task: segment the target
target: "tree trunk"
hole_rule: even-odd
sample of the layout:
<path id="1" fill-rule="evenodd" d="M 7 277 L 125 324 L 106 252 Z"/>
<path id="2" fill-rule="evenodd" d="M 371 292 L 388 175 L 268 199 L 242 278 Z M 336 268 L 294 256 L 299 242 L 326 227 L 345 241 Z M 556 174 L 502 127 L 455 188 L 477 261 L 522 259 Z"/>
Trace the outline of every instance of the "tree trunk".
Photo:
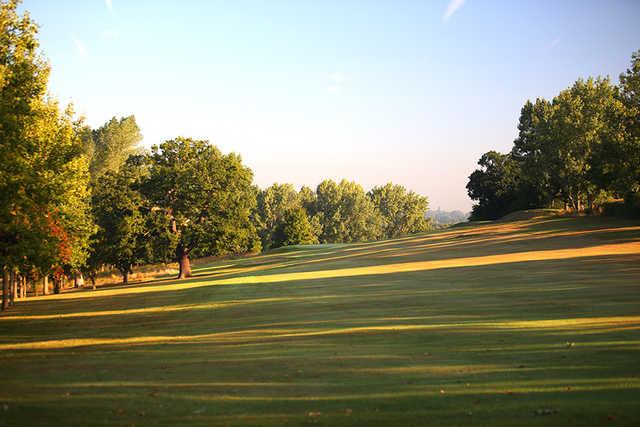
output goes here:
<path id="1" fill-rule="evenodd" d="M 22 275 L 18 274 L 16 274 L 16 282 L 14 295 L 16 300 L 20 299 L 22 295 L 22 287 L 23 279 Z"/>
<path id="2" fill-rule="evenodd" d="M 21 293 L 21 298 L 24 299 L 27 297 L 27 287 L 28 283 L 26 275 L 22 277 L 21 286 L 21 290 L 20 295 Z"/>
<path id="3" fill-rule="evenodd" d="M 84 277 L 82 272 L 81 271 L 77 271 L 79 272 L 74 273 L 74 287 L 78 288 L 79 287 L 84 287 Z"/>
<path id="4" fill-rule="evenodd" d="M 12 269 L 10 273 L 10 303 L 9 301 L 10 306 L 16 305 L 15 304 L 16 295 L 17 289 L 17 280 L 16 273 L 14 269 Z"/>
<path id="5" fill-rule="evenodd" d="M 8 308 L 9 302 L 9 273 L 7 269 L 3 267 L 2 277 L 3 281 L 2 286 L 2 304 L 1 306 L 2 310 L 6 310 Z"/>
<path id="6" fill-rule="evenodd" d="M 48 275 L 45 275 L 43 278 L 43 295 L 47 295 L 48 293 L 48 286 L 49 288 L 48 281 Z M 37 289 L 36 292 L 37 294 Z"/>
<path id="7" fill-rule="evenodd" d="M 123 285 L 127 285 L 128 283 L 128 279 L 129 271 L 127 270 L 121 270 L 122 278 L 122 283 Z"/>
<path id="8" fill-rule="evenodd" d="M 92 272 L 88 273 L 88 274 L 92 284 L 92 289 L 95 290 L 96 290 L 96 276 L 95 272 Z"/>
<path id="9" fill-rule="evenodd" d="M 179 265 L 179 274 L 178 279 L 182 279 L 190 277 L 192 276 L 190 262 L 188 255 L 188 251 L 183 248 L 179 248 L 177 252 Z"/>

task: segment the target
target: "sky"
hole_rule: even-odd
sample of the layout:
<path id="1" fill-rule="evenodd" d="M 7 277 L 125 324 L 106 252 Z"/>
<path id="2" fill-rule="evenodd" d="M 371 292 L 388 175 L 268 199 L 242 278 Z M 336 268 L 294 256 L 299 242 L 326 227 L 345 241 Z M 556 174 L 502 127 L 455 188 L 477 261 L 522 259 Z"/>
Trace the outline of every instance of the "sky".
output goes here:
<path id="1" fill-rule="evenodd" d="M 314 187 L 325 178 L 355 180 L 366 189 L 392 181 L 430 198 L 430 208 L 469 210 L 472 204 L 464 187 L 481 154 L 490 150 L 509 151 L 516 134 L 520 109 L 526 100 L 544 97 L 549 99 L 581 77 L 610 75 L 614 82 L 629 65 L 632 51 L 640 49 L 640 0 L 567 0 L 503 1 L 475 0 L 263 1 L 25 0 L 22 5 L 39 24 L 41 48 L 51 65 L 50 92 L 63 103 L 71 103 L 94 129 L 113 117 L 134 114 L 144 136 L 142 144 L 147 147 L 181 135 L 209 140 L 226 152 L 237 152 L 254 172 L 256 185 L 265 187 L 277 181 Z"/>

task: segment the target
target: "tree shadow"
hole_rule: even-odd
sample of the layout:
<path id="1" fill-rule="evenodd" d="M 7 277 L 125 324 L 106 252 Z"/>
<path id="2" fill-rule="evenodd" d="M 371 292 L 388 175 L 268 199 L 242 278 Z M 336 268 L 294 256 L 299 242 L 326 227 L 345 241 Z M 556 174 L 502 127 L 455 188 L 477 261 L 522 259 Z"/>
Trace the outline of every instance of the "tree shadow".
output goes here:
<path id="1" fill-rule="evenodd" d="M 373 256 L 431 243 L 453 243 L 443 256 L 445 261 L 519 253 L 519 245 L 501 249 L 505 239 L 491 243 L 491 232 L 480 237 L 454 237 L 466 229 L 455 229 L 442 239 L 429 235 L 407 238 L 399 245 L 389 242 L 340 247 L 319 255 L 325 262 L 303 264 L 304 258 L 275 257 L 232 263 L 240 271 L 202 270 L 208 274 L 184 282 L 170 281 L 130 288 L 134 293 L 97 292 L 55 300 L 46 298 L 24 303 L 0 320 L 0 363 L 9 368 L 0 383 L 0 399 L 8 408 L 0 417 L 8 425 L 127 424 L 279 425 L 283 424 L 370 425 L 562 424 L 597 425 L 613 420 L 626 426 L 640 423 L 637 397 L 640 390 L 640 314 L 637 309 L 640 283 L 640 253 L 589 255 L 592 247 L 636 242 L 637 231 L 594 222 L 589 233 L 565 235 L 566 242 L 555 241 L 552 235 L 533 240 L 528 252 L 563 251 L 577 255 L 544 259 L 501 259 L 505 262 L 393 271 L 398 262 L 374 261 L 383 271 L 367 269 Z M 437 261 L 429 254 L 400 256 L 403 264 Z M 514 224 L 507 237 L 534 231 L 538 224 Z M 565 227 L 568 234 L 576 229 L 560 219 L 537 230 Z M 277 272 L 247 268 L 279 265 Z M 360 268 L 359 274 L 340 274 L 346 268 Z"/>

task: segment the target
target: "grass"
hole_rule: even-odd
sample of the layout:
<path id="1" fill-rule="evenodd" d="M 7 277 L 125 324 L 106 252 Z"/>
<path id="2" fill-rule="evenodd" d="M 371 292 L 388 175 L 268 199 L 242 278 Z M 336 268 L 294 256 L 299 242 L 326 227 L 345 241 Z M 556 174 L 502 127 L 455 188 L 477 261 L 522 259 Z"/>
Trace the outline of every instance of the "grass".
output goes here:
<path id="1" fill-rule="evenodd" d="M 322 245 L 290 248 L 255 257 L 196 265 L 195 277 L 181 282 L 170 279 L 28 299 L 0 318 L 0 425 L 332 425 L 640 425 L 640 224 L 610 218 L 544 218 L 470 225 L 397 240 L 349 245 Z"/>

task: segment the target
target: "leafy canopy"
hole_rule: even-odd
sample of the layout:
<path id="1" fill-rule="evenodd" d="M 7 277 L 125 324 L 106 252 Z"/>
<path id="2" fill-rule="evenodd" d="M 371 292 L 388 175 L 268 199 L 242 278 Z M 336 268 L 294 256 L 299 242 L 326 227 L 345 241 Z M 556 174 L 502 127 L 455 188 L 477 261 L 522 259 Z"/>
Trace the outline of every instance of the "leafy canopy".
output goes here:
<path id="1" fill-rule="evenodd" d="M 181 255 L 203 256 L 245 252 L 249 250 L 259 250 L 259 243 L 254 226 L 250 220 L 250 214 L 256 203 L 251 170 L 242 164 L 240 157 L 234 153 L 224 154 L 216 147 L 204 141 L 181 137 L 153 147 L 149 156 L 149 175 L 142 187 L 145 195 L 149 198 L 153 208 L 161 211 L 167 219 L 168 232 L 175 236 L 176 251 Z"/>

